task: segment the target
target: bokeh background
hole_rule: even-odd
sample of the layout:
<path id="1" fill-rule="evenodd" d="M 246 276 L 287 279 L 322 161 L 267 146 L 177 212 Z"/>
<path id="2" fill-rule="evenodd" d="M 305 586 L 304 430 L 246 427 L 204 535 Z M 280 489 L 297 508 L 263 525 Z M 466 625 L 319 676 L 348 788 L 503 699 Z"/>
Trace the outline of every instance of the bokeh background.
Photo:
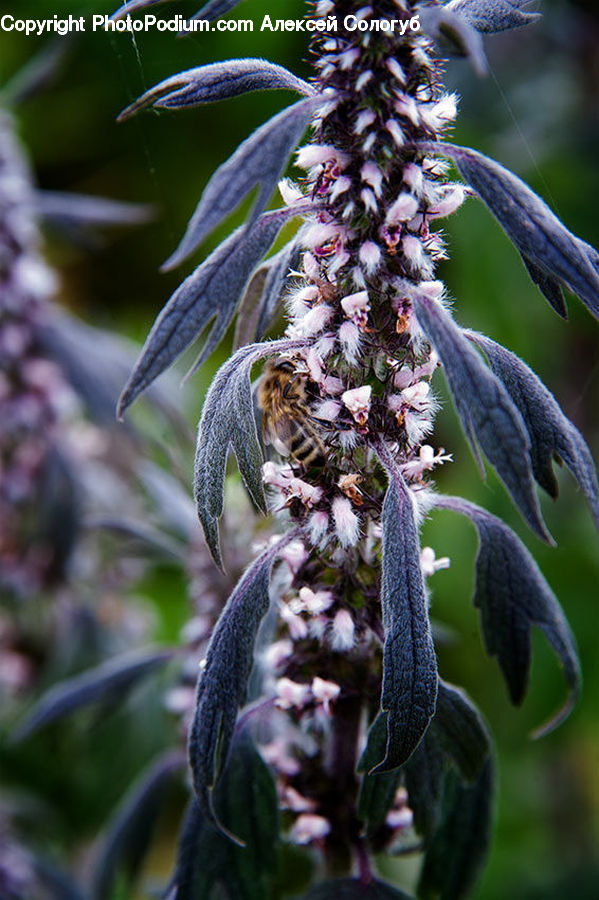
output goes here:
<path id="1" fill-rule="evenodd" d="M 303 14 L 302 0 L 245 0 L 233 14 L 255 20 L 254 34 L 199 35 L 180 40 L 170 33 L 126 34 L 88 33 L 68 39 L 63 61 L 45 90 L 18 108 L 18 130 L 34 164 L 37 182 L 43 189 L 82 192 L 155 205 L 155 220 L 144 227 L 74 240 L 57 230 L 46 231 L 46 256 L 60 275 L 60 302 L 89 322 L 142 342 L 160 307 L 190 269 L 159 275 L 158 266 L 174 248 L 210 174 L 252 130 L 289 101 L 282 93 L 257 94 L 190 111 L 158 114 L 149 111 L 117 126 L 116 114 L 148 87 L 172 73 L 208 62 L 245 55 L 263 56 L 307 78 L 310 68 L 306 34 L 259 32 L 263 14 L 294 18 Z M 535 635 L 531 690 L 521 710 L 511 709 L 497 665 L 483 654 L 472 597 L 475 529 L 450 513 L 439 513 L 424 528 L 424 543 L 451 557 L 451 568 L 433 578 L 433 614 L 446 631 L 439 653 L 442 677 L 465 687 L 487 717 L 497 742 L 499 782 L 496 830 L 490 861 L 475 895 L 479 900 L 551 900 L 568 894 L 580 900 L 597 896 L 599 829 L 599 571 L 597 538 L 585 503 L 568 473 L 560 473 L 560 501 L 542 500 L 544 516 L 559 546 L 552 550 L 530 536 L 492 472 L 482 484 L 439 377 L 443 404 L 434 443 L 454 453 L 455 463 L 438 472 L 440 490 L 463 495 L 505 519 L 528 544 L 564 608 L 578 641 L 585 682 L 583 697 L 568 721 L 556 732 L 535 743 L 527 735 L 558 706 L 566 690 L 556 660 L 540 635 Z M 547 0 L 538 6 L 544 15 L 538 25 L 486 40 L 491 75 L 479 80 L 465 60 L 451 61 L 446 82 L 462 96 L 455 141 L 478 148 L 514 170 L 545 198 L 575 235 L 599 246 L 599 17 L 593 0 Z M 517 253 L 483 205 L 472 200 L 446 224 L 451 257 L 439 270 L 454 298 L 457 321 L 490 335 L 523 357 L 546 382 L 599 458 L 599 326 L 572 297 L 569 322 L 561 322 L 529 280 Z M 38 837 L 59 854 L 77 840 L 90 844 L 131 779 L 165 739 L 165 719 L 158 705 L 138 694 L 135 718 L 124 708 L 99 722 L 79 721 L 6 759 L 5 791 L 35 790 L 44 802 Z M 189 615 L 184 578 L 166 564 L 140 581 L 135 590 L 153 612 L 155 639 L 174 642 Z M 112 12 L 110 1 L 25 0 L 0 4 L 0 12 L 35 18 Z M 0 32 L 0 87 L 50 41 Z M 173 797 L 148 866 L 149 877 L 157 879 L 168 872 L 182 796 Z M 197 419 L 207 385 L 230 348 L 229 340 L 191 381 L 179 399 L 191 424 Z M 191 14 L 198 6 L 186 1 L 156 7 L 157 15 Z M 194 264 L 227 234 L 232 222 L 209 238 Z M 396 864 L 406 885 L 411 880 L 412 862 L 402 861 Z M 78 761 L 69 773 L 69 754 Z M 167 423 L 159 438 L 168 439 Z"/>

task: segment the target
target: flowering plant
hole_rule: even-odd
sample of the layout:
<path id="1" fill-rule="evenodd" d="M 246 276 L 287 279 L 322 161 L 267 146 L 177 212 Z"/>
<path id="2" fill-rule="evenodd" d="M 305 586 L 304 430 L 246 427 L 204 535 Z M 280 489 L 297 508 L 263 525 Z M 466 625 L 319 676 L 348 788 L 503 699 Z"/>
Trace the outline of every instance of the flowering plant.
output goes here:
<path id="1" fill-rule="evenodd" d="M 182 832 L 172 897 L 260 897 L 276 895 L 280 807 L 288 840 L 321 850 L 330 880 L 309 887 L 306 897 L 405 897 L 374 874 L 373 855 L 424 851 L 417 896 L 459 898 L 471 891 L 488 846 L 492 814 L 493 762 L 489 730 L 465 693 L 439 677 L 425 579 L 449 562 L 419 545 L 419 524 L 434 510 L 447 509 L 470 517 L 479 534 L 476 597 L 486 650 L 498 660 L 513 703 L 521 703 L 527 690 L 532 625 L 541 628 L 561 663 L 571 693 L 567 705 L 537 732 L 544 733 L 564 719 L 578 693 L 580 676 L 574 640 L 560 606 L 523 543 L 505 523 L 469 501 L 436 493 L 429 474 L 452 457 L 430 443 L 437 405 L 430 381 L 442 367 L 455 407 L 482 470 L 482 456 L 493 466 L 529 527 L 549 543 L 534 481 L 555 497 L 554 458 L 569 467 L 599 521 L 597 478 L 585 441 L 535 374 L 517 356 L 484 335 L 460 328 L 451 314 L 448 293 L 434 271 L 447 252 L 435 220 L 452 215 L 469 196 L 482 199 L 520 252 L 528 272 L 557 313 L 565 317 L 564 287 L 577 295 L 595 316 L 599 311 L 599 254 L 572 234 L 518 177 L 481 153 L 446 140 L 456 112 L 456 97 L 444 92 L 435 41 L 447 40 L 481 70 L 486 65 L 479 35 L 525 24 L 533 18 L 514 3 L 460 0 L 417 8 L 402 0 L 383 0 L 369 7 L 350 0 L 320 0 L 311 16 L 315 73 L 311 84 L 261 59 L 230 60 L 179 73 L 158 84 L 127 109 L 190 107 L 256 90 L 293 89 L 303 97 L 257 130 L 210 178 L 182 242 L 165 266 L 183 263 L 256 186 L 259 191 L 249 218 L 182 283 L 158 317 L 120 401 L 120 414 L 212 323 L 194 370 L 215 350 L 237 315 L 237 350 L 218 372 L 206 397 L 197 442 L 194 496 L 208 546 L 218 566 L 228 557 L 219 540 L 228 452 L 231 448 L 255 507 L 276 513 L 282 533 L 266 543 L 230 594 L 208 645 L 187 730 L 194 795 Z M 305 175 L 296 183 L 281 179 L 290 155 L 308 127 L 311 136 L 296 158 Z M 297 235 L 262 264 L 285 222 L 301 219 Z M 232 0 L 213 0 L 198 16 L 214 18 L 236 7 Z M 263 341 L 285 303 L 287 322 L 283 338 Z M 278 183 L 284 207 L 264 212 Z M 266 361 L 255 391 L 251 383 L 252 368 Z M 381 22 L 402 21 L 399 34 Z M 464 181 L 449 175 L 452 162 Z"/>

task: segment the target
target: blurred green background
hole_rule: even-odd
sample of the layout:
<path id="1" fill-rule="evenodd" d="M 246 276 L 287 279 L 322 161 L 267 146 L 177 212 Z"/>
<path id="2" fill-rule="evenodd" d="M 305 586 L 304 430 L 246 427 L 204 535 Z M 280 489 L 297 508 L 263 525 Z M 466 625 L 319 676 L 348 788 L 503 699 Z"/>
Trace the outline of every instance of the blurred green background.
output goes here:
<path id="1" fill-rule="evenodd" d="M 306 34 L 258 32 L 264 12 L 292 18 L 303 14 L 302 0 L 245 0 L 234 15 L 255 20 L 254 34 L 201 35 L 180 40 L 168 33 L 122 34 L 89 33 L 71 38 L 61 69 L 44 93 L 27 101 L 18 112 L 20 133 L 32 156 L 39 185 L 45 189 L 75 191 L 155 204 L 157 217 L 151 225 L 115 234 L 94 248 L 74 245 L 56 232 L 48 232 L 47 254 L 62 278 L 61 302 L 89 321 L 142 341 L 157 312 L 188 270 L 160 275 L 157 268 L 177 243 L 207 178 L 246 135 L 291 99 L 280 93 L 257 94 L 197 110 L 158 114 L 148 111 L 119 126 L 114 120 L 119 111 L 148 87 L 177 71 L 208 62 L 245 55 L 266 57 L 305 77 L 311 74 Z M 486 715 L 497 740 L 499 777 L 497 826 L 490 862 L 475 895 L 479 900 L 550 900 L 569 894 L 579 900 L 597 897 L 599 829 L 599 574 L 597 537 L 584 502 L 568 473 L 560 473 L 560 498 L 556 504 L 543 497 L 544 515 L 559 547 L 551 550 L 530 537 L 492 472 L 483 484 L 439 380 L 443 404 L 434 443 L 454 453 L 455 463 L 438 472 L 440 490 L 465 496 L 504 518 L 524 538 L 563 605 L 578 641 L 585 682 L 583 697 L 565 726 L 536 744 L 527 734 L 554 711 L 566 692 L 561 673 L 545 642 L 536 634 L 530 693 L 521 711 L 511 708 L 496 664 L 484 655 L 471 602 L 476 541 L 473 527 L 446 511 L 425 526 L 424 542 L 452 560 L 451 569 L 433 578 L 433 615 L 448 628 L 447 642 L 439 650 L 442 677 L 465 687 Z M 574 233 L 599 246 L 599 19 L 592 0 L 585 3 L 544 2 L 542 20 L 536 26 L 486 40 L 491 74 L 481 81 L 463 59 L 450 62 L 447 82 L 462 98 L 455 141 L 480 149 L 514 170 L 545 198 Z M 572 297 L 569 322 L 561 321 L 530 282 L 519 257 L 483 205 L 472 201 L 447 224 L 451 260 L 439 270 L 455 301 L 457 321 L 488 334 L 522 356 L 543 379 L 599 457 L 599 326 Z M 173 640 L 187 616 L 183 585 L 166 571 L 143 588 L 159 611 L 158 636 Z M 111 2 L 73 4 L 59 0 L 1 4 L 1 10 L 25 18 L 111 13 Z M 0 33 L 0 84 L 5 84 L 49 39 Z M 228 350 L 225 345 L 192 380 L 185 401 L 191 422 L 198 416 L 207 384 Z M 169 825 L 151 867 L 163 872 L 170 867 Z M 77 790 L 70 789 L 71 814 L 92 833 L 100 820 L 76 810 Z M 194 13 L 198 4 L 179 2 L 156 8 L 159 16 Z M 231 223 L 212 236 L 200 253 L 206 254 L 229 230 Z M 124 773 L 108 791 L 114 802 L 126 781 Z M 410 864 L 400 863 L 401 875 L 409 882 Z"/>

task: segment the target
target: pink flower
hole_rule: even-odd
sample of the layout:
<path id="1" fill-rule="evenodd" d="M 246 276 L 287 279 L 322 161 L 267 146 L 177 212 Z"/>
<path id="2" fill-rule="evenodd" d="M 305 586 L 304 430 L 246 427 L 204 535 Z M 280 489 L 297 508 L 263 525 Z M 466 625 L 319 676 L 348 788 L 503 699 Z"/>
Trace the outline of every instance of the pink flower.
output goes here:
<path id="1" fill-rule="evenodd" d="M 321 816 L 311 813 L 300 814 L 290 832 L 290 839 L 298 844 L 305 845 L 315 841 L 321 840 L 330 833 L 331 826 L 328 820 Z"/>
<path id="2" fill-rule="evenodd" d="M 359 520 L 352 508 L 350 501 L 345 496 L 338 496 L 333 500 L 332 507 L 332 512 L 335 525 L 335 530 L 342 547 L 347 547 L 355 545 L 358 541 L 359 537 Z"/>

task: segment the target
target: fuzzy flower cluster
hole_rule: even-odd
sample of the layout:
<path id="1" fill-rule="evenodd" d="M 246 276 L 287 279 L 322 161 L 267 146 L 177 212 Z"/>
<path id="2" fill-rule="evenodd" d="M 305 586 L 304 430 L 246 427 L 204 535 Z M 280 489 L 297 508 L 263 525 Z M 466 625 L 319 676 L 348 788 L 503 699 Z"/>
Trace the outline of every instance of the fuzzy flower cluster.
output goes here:
<path id="1" fill-rule="evenodd" d="M 275 510 L 287 509 L 292 519 L 303 526 L 306 537 L 282 551 L 292 574 L 279 602 L 280 637 L 263 658 L 278 709 L 286 710 L 302 733 L 316 735 L 315 748 L 295 747 L 294 730 L 284 730 L 267 749 L 268 760 L 279 770 L 283 794 L 298 792 L 295 777 L 304 785 L 300 804 L 287 806 L 299 815 L 290 835 L 301 843 L 325 840 L 329 830 L 344 828 L 337 808 L 323 809 L 316 796 L 310 797 L 308 771 L 325 767 L 335 740 L 331 709 L 336 708 L 343 728 L 348 728 L 346 710 L 375 705 L 380 687 L 381 614 L 372 564 L 381 550 L 381 509 L 385 483 L 367 438 L 382 436 L 410 488 L 417 517 L 426 513 L 430 502 L 429 473 L 452 457 L 425 441 L 432 432 L 437 403 L 430 385 L 438 360 L 411 311 L 414 298 L 422 296 L 442 306 L 446 303 L 443 283 L 435 278 L 435 265 L 447 255 L 437 220 L 452 214 L 465 199 L 465 187 L 447 179 L 447 165 L 419 150 L 418 142 L 443 139 L 456 114 L 456 97 L 440 89 L 440 67 L 425 36 L 399 41 L 385 34 L 355 31 L 317 39 L 318 90 L 324 95 L 315 117 L 312 141 L 298 151 L 297 162 L 307 175 L 298 185 L 283 181 L 280 192 L 288 205 L 314 203 L 314 211 L 299 233 L 303 248 L 302 267 L 287 295 L 288 338 L 304 340 L 307 347 L 287 353 L 307 402 L 303 409 L 327 451 L 324 465 L 304 465 L 290 453 L 283 462 L 267 461 L 262 472 Z M 448 558 L 436 559 L 432 548 L 423 548 L 421 560 L 423 575 L 429 576 L 449 565 Z M 390 814 L 388 839 L 410 822 L 402 802 Z M 405 3 L 378 3 L 376 16 L 410 14 Z M 344 4 L 343 9 L 365 19 L 375 14 L 373 7 Z M 331 4 L 319 4 L 315 15 L 325 15 Z M 302 757 L 302 766 L 289 764 L 296 753 Z"/>

